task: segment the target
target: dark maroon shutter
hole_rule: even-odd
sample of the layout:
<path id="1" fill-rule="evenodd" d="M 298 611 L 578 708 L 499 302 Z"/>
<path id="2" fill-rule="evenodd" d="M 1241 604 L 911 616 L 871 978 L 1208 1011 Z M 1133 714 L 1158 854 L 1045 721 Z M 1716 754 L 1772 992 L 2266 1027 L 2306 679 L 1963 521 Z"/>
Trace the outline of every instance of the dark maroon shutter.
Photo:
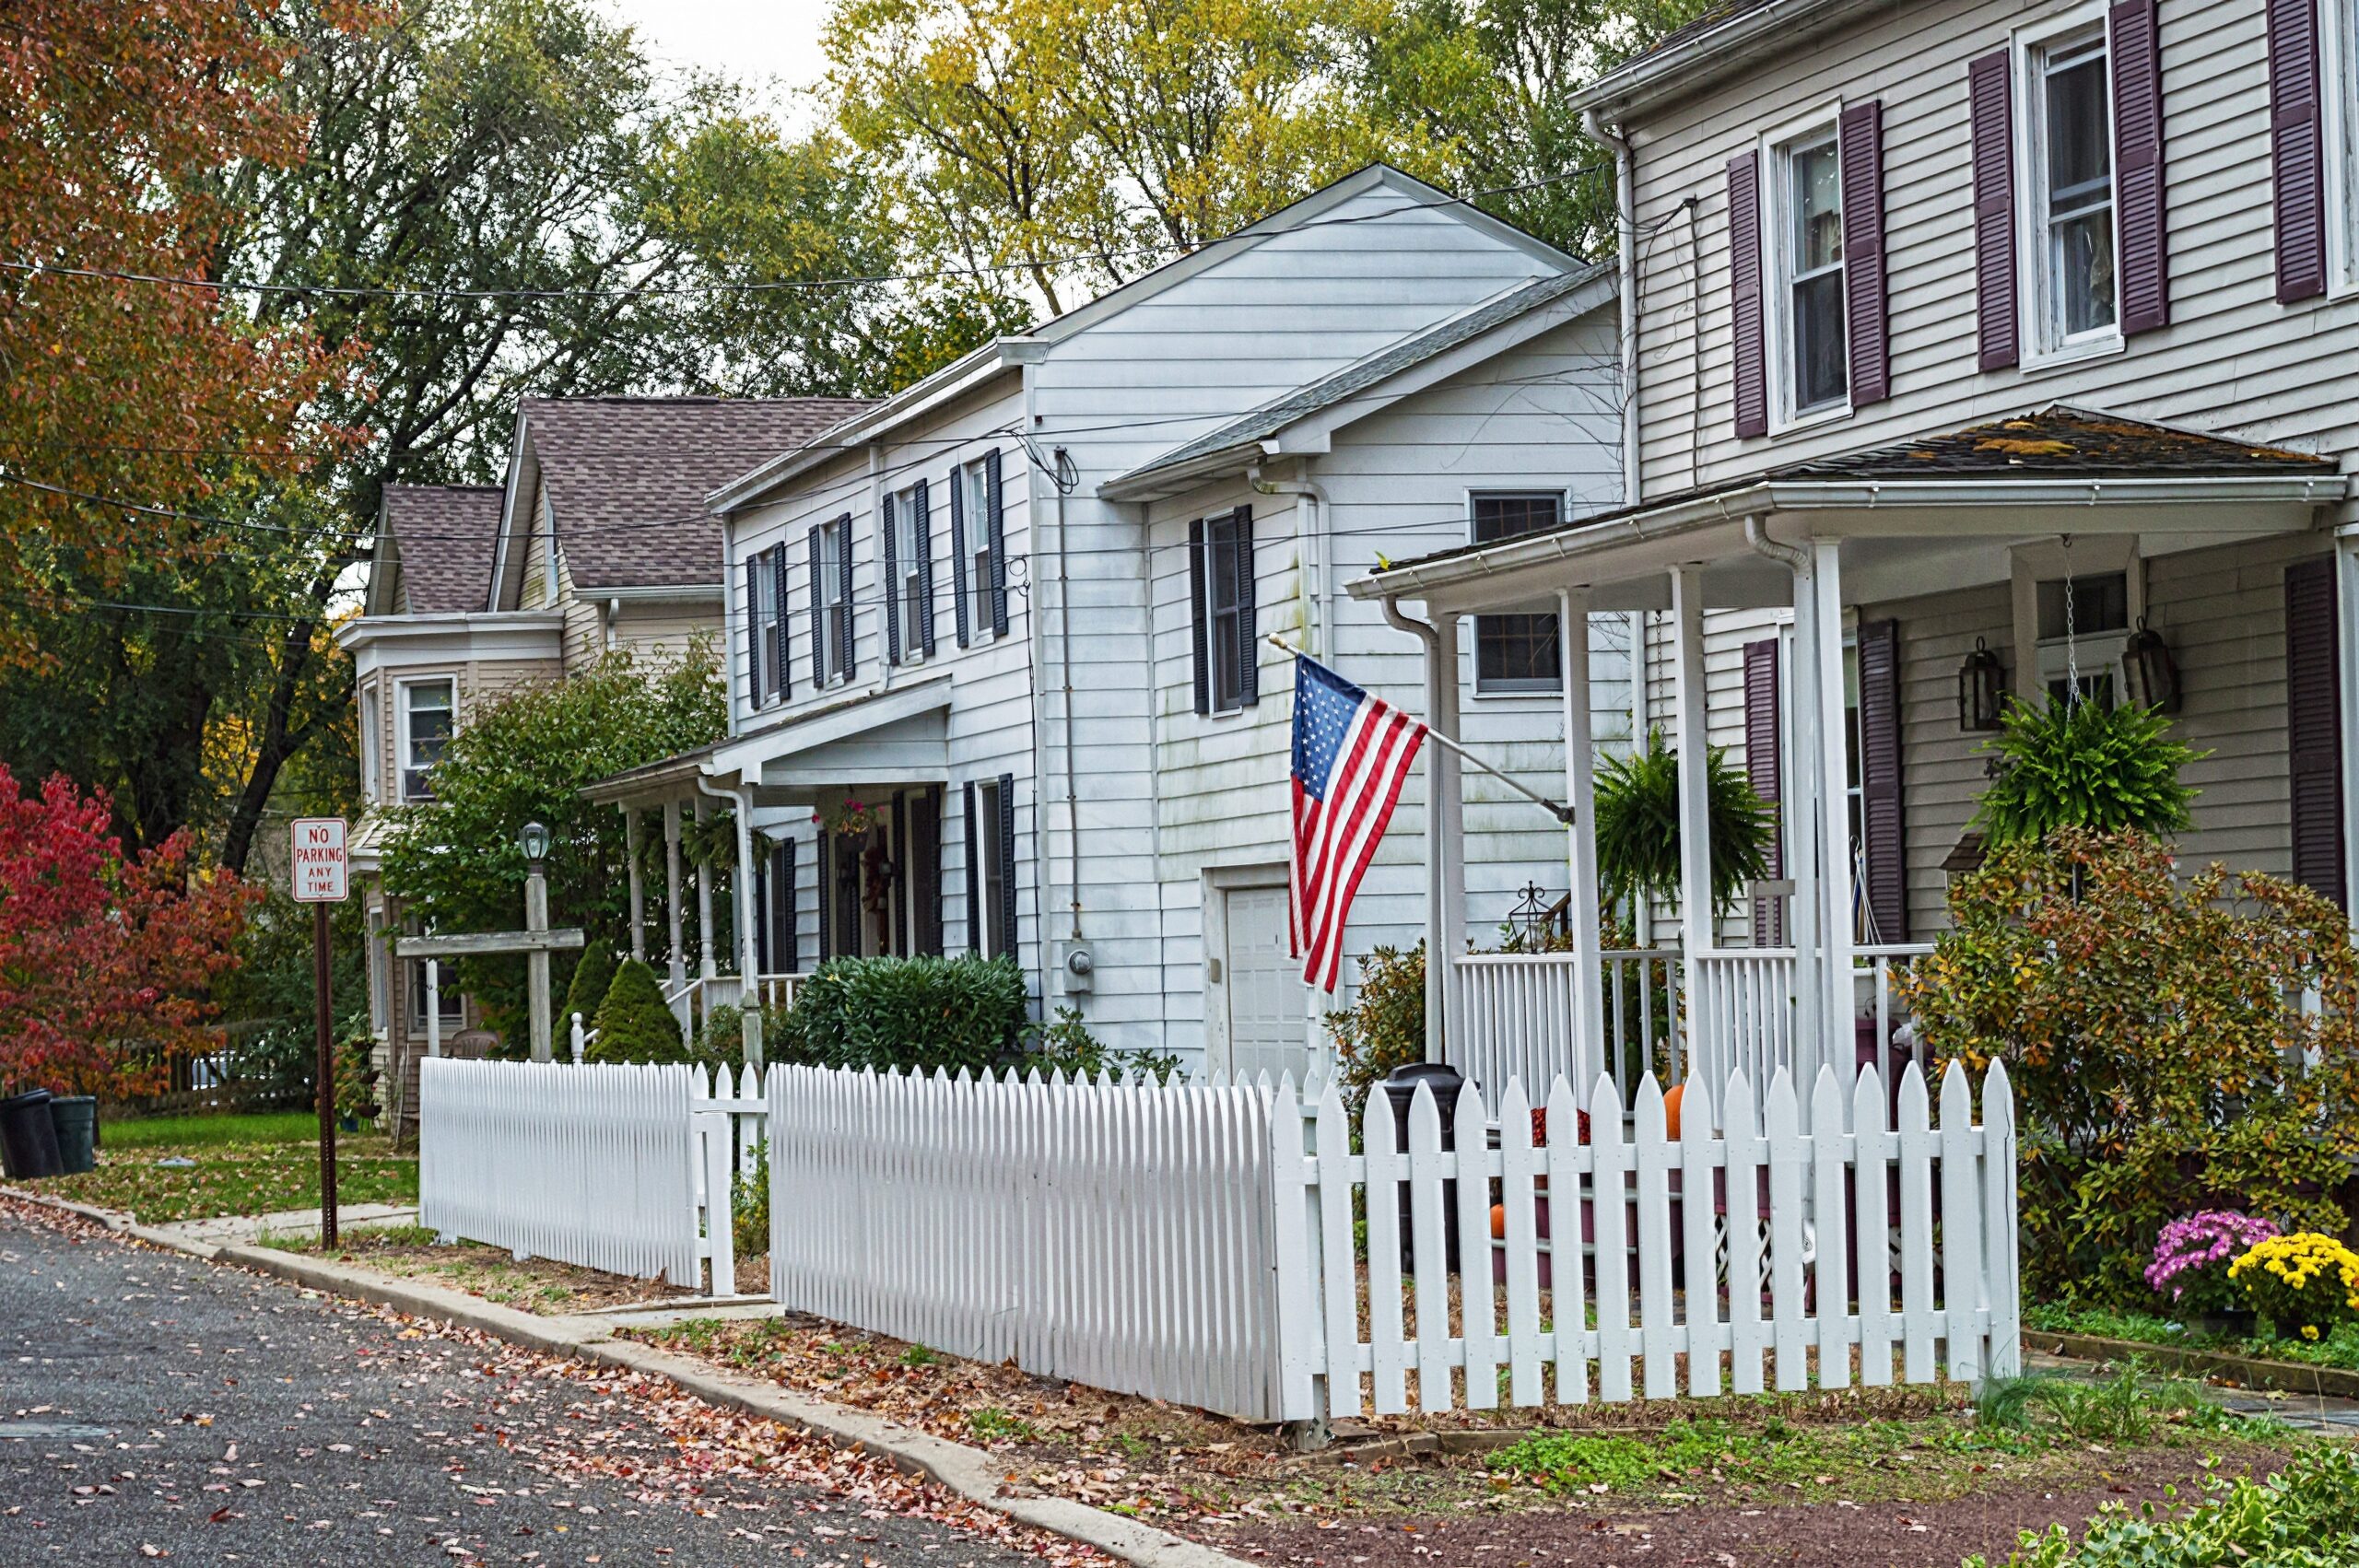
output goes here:
<path id="1" fill-rule="evenodd" d="M 1195 519 L 1189 525 L 1188 544 L 1190 594 L 1190 614 L 1194 711 L 1202 716 L 1212 712 L 1205 586 L 1206 580 L 1206 539 L 1203 521 Z"/>
<path id="2" fill-rule="evenodd" d="M 2120 319 L 2125 334 L 2146 332 L 2169 323 L 2168 263 L 2165 188 L 2162 80 L 2156 0 L 2118 0 L 2110 11 L 2110 49 L 2115 132 Z"/>
<path id="3" fill-rule="evenodd" d="M 1760 239 L 1758 160 L 1750 150 L 1731 160 L 1727 168 L 1730 235 L 1731 319 L 1734 387 L 1734 432 L 1741 439 L 1766 435 L 1768 426 L 1766 346 Z"/>
<path id="4" fill-rule="evenodd" d="M 1771 638 L 1743 645 L 1746 769 L 1756 797 L 1778 808 L 1781 799 L 1781 749 L 1778 638 Z M 1775 898 L 1755 898 L 1753 905 L 1753 942 L 1757 948 L 1785 945 L 1784 902 Z M 1778 809 L 1780 825 L 1769 847 L 1769 873 L 1772 878 L 1784 877 L 1782 808 Z"/>
<path id="5" fill-rule="evenodd" d="M 814 524 L 808 530 L 807 544 L 810 586 L 810 613 L 812 631 L 812 661 L 814 690 L 818 692 L 827 685 L 828 652 L 825 621 L 825 599 L 822 584 L 821 525 Z"/>
<path id="6" fill-rule="evenodd" d="M 972 566 L 968 551 L 964 506 L 964 474 L 955 467 L 949 476 L 950 544 L 957 645 L 965 649 L 970 643 L 970 617 L 968 579 Z"/>
<path id="7" fill-rule="evenodd" d="M 1854 407 L 1884 401 L 1890 394 L 1889 325 L 1883 182 L 1881 102 L 1872 101 L 1844 109 L 1838 125 L 1850 400 Z"/>
<path id="8" fill-rule="evenodd" d="M 940 785 L 933 785 L 916 796 L 910 813 L 905 884 L 911 892 L 917 953 L 931 956 L 943 956 L 942 887 L 942 839 L 944 790 Z"/>
<path id="9" fill-rule="evenodd" d="M 780 697 L 791 697 L 792 691 L 791 659 L 790 567 L 787 544 L 782 540 L 771 547 L 774 628 Z"/>
<path id="10" fill-rule="evenodd" d="M 772 955 L 781 973 L 799 973 L 799 920 L 797 874 L 797 841 L 789 837 L 775 848 L 772 892 L 774 913 L 774 932 L 771 942 Z"/>
<path id="11" fill-rule="evenodd" d="M 898 518 L 900 509 L 908 504 L 907 498 L 888 497 L 881 521 L 881 553 L 883 564 L 883 604 L 888 663 L 898 663 L 901 658 L 902 641 L 899 615 L 899 591 L 898 533 Z"/>
<path id="12" fill-rule="evenodd" d="M 1234 510 L 1236 594 L 1238 608 L 1235 634 L 1238 645 L 1235 650 L 1239 685 L 1238 702 L 1245 707 L 1258 704 L 1257 582 L 1252 516 L 1250 506 L 1240 506 Z"/>
<path id="13" fill-rule="evenodd" d="M 2325 295 L 2327 273 L 2320 76 L 2320 47 L 2318 0 L 2268 0 L 2268 44 L 2271 77 L 2271 126 L 2276 240 L 2277 299 L 2288 303 Z"/>
<path id="14" fill-rule="evenodd" d="M 745 561 L 744 614 L 745 628 L 746 669 L 749 708 L 758 708 L 764 704 L 765 695 L 759 661 L 759 617 L 757 604 L 758 597 L 758 559 L 750 556 Z"/>
<path id="15" fill-rule="evenodd" d="M 2326 556 L 2289 565 L 2285 572 L 2286 622 L 2287 737 L 2291 777 L 2292 877 L 2347 907 L 2341 767 L 2342 743 L 2337 646 L 2336 572 L 2333 557 Z"/>
<path id="16" fill-rule="evenodd" d="M 985 456 L 987 517 L 982 521 L 986 527 L 991 554 L 990 615 L 994 637 L 1006 637 L 1009 627 L 1006 551 L 1003 517 L 1002 457 L 998 449 L 992 450 Z"/>
<path id="17" fill-rule="evenodd" d="M 839 626 L 840 671 L 847 680 L 855 673 L 855 622 L 853 609 L 852 517 L 848 511 L 837 520 L 839 546 L 838 579 L 839 598 L 845 612 Z"/>
<path id="18" fill-rule="evenodd" d="M 910 495 L 914 519 L 913 539 L 919 551 L 918 562 L 919 597 L 922 609 L 915 637 L 916 646 L 921 652 L 931 657 L 937 648 L 934 623 L 934 581 L 931 538 L 930 490 L 927 480 L 919 478 Z"/>
<path id="19" fill-rule="evenodd" d="M 823 827 L 815 837 L 815 917 L 816 935 L 816 955 L 819 963 L 826 964 L 836 954 L 832 895 L 834 871 L 834 847 L 831 834 Z"/>
<path id="20" fill-rule="evenodd" d="M 1003 872 L 997 917 L 998 925 L 995 951 L 1014 957 L 1017 949 L 1017 907 L 1016 814 L 1015 802 L 1015 781 L 1013 774 L 1001 774 L 998 782 L 999 821 L 997 825 L 1000 849 L 998 862 Z"/>
<path id="21" fill-rule="evenodd" d="M 1876 941 L 1884 944 L 1908 941 L 1902 768 L 1902 742 L 1899 683 L 1899 642 L 1896 621 L 1863 622 L 1858 632 L 1862 844 L 1866 905 L 1873 919 Z"/>
<path id="22" fill-rule="evenodd" d="M 963 785 L 965 883 L 968 952 L 980 955 L 985 950 L 985 918 L 980 907 L 980 866 L 982 851 L 980 832 L 977 789 L 974 782 L 969 781 Z"/>
<path id="23" fill-rule="evenodd" d="M 1979 368 L 1985 371 L 2013 367 L 2019 361 L 2010 62 L 2007 51 L 2001 50 L 1974 60 L 1969 66 L 1969 108 L 1974 198 Z"/>

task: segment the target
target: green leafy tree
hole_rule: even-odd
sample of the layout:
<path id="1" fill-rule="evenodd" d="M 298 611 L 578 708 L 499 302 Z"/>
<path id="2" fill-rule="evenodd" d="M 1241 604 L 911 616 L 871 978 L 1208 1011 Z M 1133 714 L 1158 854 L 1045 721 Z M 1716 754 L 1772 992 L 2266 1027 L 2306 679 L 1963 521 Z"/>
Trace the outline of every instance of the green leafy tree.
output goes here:
<path id="1" fill-rule="evenodd" d="M 596 779 L 712 742 L 726 731 L 726 695 L 711 647 L 700 640 L 676 664 L 650 665 L 621 650 L 566 680 L 525 686 L 468 717 L 436 764 L 434 802 L 392 808 L 381 863 L 384 886 L 440 933 L 513 930 L 521 917 L 524 861 L 515 836 L 528 820 L 548 826 L 553 844 L 546 864 L 552 923 L 585 927 L 591 942 L 615 949 L 627 927 L 628 840 L 619 813 L 584 801 L 580 790 Z M 524 1006 L 522 959 L 498 954 L 459 960 L 460 984 L 484 1002 L 494 1026 L 513 1037 Z"/>
<path id="2" fill-rule="evenodd" d="M 1658 729 L 1649 734 L 1646 747 L 1629 757 L 1608 757 L 1596 774 L 1594 811 L 1601 892 L 1610 900 L 1676 897 L 1681 886 L 1678 761 Z M 1728 761 L 1724 748 L 1710 748 L 1706 771 L 1711 892 L 1716 912 L 1726 912 L 1753 882 L 1768 876 L 1768 850 L 1775 841 L 1776 812 L 1757 796 L 1746 776 Z"/>
<path id="3" fill-rule="evenodd" d="M 636 959 L 625 961 L 615 969 L 612 982 L 597 1010 L 594 1024 L 598 1035 L 587 1052 L 590 1060 L 601 1063 L 657 1063 L 685 1060 L 687 1054 L 678 1020 L 664 1000 L 660 982 L 651 965 Z"/>
<path id="4" fill-rule="evenodd" d="M 2069 703 L 2050 699 L 2043 704 L 2010 703 L 2001 734 L 1984 748 L 1996 755 L 1999 772 L 1973 818 L 1992 846 L 2037 840 L 2063 827 L 2166 835 L 2189 827 L 2195 791 L 2181 781 L 2180 769 L 2203 755 L 2171 739 L 2168 721 L 2158 710 L 2130 704 L 2109 707 L 2094 699 Z"/>

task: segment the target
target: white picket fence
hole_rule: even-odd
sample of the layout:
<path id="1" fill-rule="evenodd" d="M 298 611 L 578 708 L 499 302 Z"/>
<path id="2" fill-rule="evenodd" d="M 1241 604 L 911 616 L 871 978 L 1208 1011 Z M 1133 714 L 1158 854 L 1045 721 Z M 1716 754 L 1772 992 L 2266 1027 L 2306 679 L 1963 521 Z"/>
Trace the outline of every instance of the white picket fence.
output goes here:
<path id="1" fill-rule="evenodd" d="M 1449 1152 L 1430 1090 L 1417 1089 L 1402 1150 L 1385 1098 L 1371 1094 L 1356 1155 L 1341 1095 L 1320 1094 L 1307 1143 L 1291 1086 L 1274 1094 L 1284 1415 L 1386 1413 L 1678 1395 L 1699 1396 L 1892 1383 L 2009 1375 L 2019 1369 L 2014 1140 L 2011 1095 L 2002 1066 L 1986 1078 L 1978 1126 L 1968 1075 L 1954 1064 L 1942 1078 L 1940 1123 L 1931 1121 L 1925 1080 L 1912 1062 L 1903 1074 L 1894 1118 L 1881 1078 L 1866 1071 L 1848 1092 L 1829 1067 L 1816 1079 L 1811 1133 L 1803 1133 L 1791 1082 L 1780 1071 L 1758 1110 L 1742 1076 L 1717 1107 L 1694 1079 L 1683 1090 L 1681 1137 L 1669 1137 L 1663 1094 L 1643 1080 L 1626 1126 L 1612 1080 L 1601 1078 L 1588 1101 L 1590 1140 L 1570 1136 L 1583 1109 L 1564 1078 L 1551 1087 L 1545 1146 L 1535 1146 L 1527 1101 L 1513 1082 L 1499 1098 L 1496 1141 L 1475 1090 L 1460 1095 Z M 1444 1202 L 1453 1182 L 1463 1263 L 1455 1309 L 1449 1296 Z M 1365 1281 L 1352 1246 L 1356 1193 L 1366 1199 Z M 1401 1202 L 1383 1198 L 1406 1183 L 1411 1269 L 1402 1270 Z M 1494 1182 L 1505 1234 L 1491 1241 Z"/>
<path id="2" fill-rule="evenodd" d="M 725 1068 L 717 1085 L 695 1066 L 572 1065 L 428 1059 L 420 1061 L 419 1223 L 443 1235 L 508 1247 L 519 1258 L 548 1258 L 612 1272 L 698 1286 L 708 1258 L 713 1265 L 712 1294 L 733 1294 L 730 1192 L 741 1155 L 732 1122 L 766 1108 L 761 1101 L 733 1099 Z"/>
<path id="3" fill-rule="evenodd" d="M 771 1293 L 779 1305 L 980 1361 L 1255 1419 L 1276 1418 L 1279 1373 L 1271 1092 L 1265 1087 L 903 1076 L 777 1067 L 769 1079 L 772 1200 Z"/>

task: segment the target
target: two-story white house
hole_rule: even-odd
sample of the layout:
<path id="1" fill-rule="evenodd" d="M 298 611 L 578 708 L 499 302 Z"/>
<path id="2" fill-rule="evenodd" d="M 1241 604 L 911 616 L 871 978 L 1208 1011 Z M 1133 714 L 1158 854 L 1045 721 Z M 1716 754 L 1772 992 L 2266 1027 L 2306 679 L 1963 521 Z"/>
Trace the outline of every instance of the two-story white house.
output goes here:
<path id="1" fill-rule="evenodd" d="M 1552 605 L 1511 607 L 1468 643 L 1438 696 L 1426 690 L 1417 634 L 1340 591 L 1378 560 L 1554 527 L 1620 498 L 1615 280 L 1388 168 L 1367 170 L 1018 337 L 997 341 L 720 488 L 710 501 L 725 523 L 733 680 L 731 736 L 714 748 L 601 783 L 591 793 L 631 812 L 663 810 L 668 840 L 697 800 L 736 802 L 747 897 L 739 972 L 788 976 L 836 954 L 978 953 L 1015 957 L 1044 1011 L 1069 1005 L 1110 1046 L 1166 1049 L 1226 1068 L 1302 1070 L 1319 1046 L 1322 1007 L 1288 965 L 1285 906 L 1290 662 L 1275 633 L 1415 713 L 1464 697 L 1469 727 L 1516 774 L 1561 795 L 1564 680 Z M 1567 892 L 1565 837 L 1552 818 L 1442 769 L 1444 813 L 1471 829 L 1452 941 L 1492 944 L 1523 886 Z M 1421 938 L 1429 894 L 1419 782 L 1362 894 L 1350 950 Z M 1607 616 L 1596 629 L 1602 672 L 1625 656 L 1627 621 Z M 1626 728 L 1626 674 L 1600 699 Z"/>
<path id="2" fill-rule="evenodd" d="M 1754 902 L 1749 942 L 1729 941 L 1703 910 L 1702 832 L 1684 830 L 1689 894 L 1669 956 L 1684 987 L 1695 1067 L 1839 1059 L 1894 1022 L 1877 971 L 1942 928 L 1948 875 L 1978 857 L 1971 833 L 1998 691 L 2160 704 L 2201 758 L 2185 775 L 2200 791 L 2183 855 L 2294 877 L 2348 901 L 2359 613 L 2349 473 L 2359 457 L 2359 404 L 2342 357 L 2359 350 L 2359 0 L 1735 0 L 1586 89 L 1590 127 L 1618 152 L 1630 467 L 1621 506 L 1543 534 L 1400 564 L 1352 584 L 1354 595 L 1447 619 L 1551 595 L 1568 609 L 1639 608 L 1657 617 L 1686 790 L 1682 827 L 1701 824 L 1699 759 L 1708 738 L 1742 743 L 1756 784 L 1783 802 L 1781 878 Z M 1595 1070 L 1603 1041 L 1592 958 L 1560 971 L 1582 1054 L 1537 1059 L 1529 1019 L 1469 1046 L 1523 1072 Z M 1705 665 L 1707 616 L 1759 616 L 1740 683 L 1713 686 Z M 1578 937 L 1594 952 L 1593 907 Z"/>

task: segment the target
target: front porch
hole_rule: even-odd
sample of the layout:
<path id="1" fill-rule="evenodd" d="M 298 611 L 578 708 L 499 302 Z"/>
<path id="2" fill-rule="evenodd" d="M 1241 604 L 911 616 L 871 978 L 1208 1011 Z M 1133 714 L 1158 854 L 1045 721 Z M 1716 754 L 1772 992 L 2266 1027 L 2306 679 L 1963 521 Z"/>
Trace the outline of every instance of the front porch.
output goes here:
<path id="1" fill-rule="evenodd" d="M 1496 1092 L 1511 1075 L 1536 1099 L 1560 1072 L 1585 1096 L 1602 1073 L 1629 1099 L 1643 1071 L 1719 1089 L 1739 1070 L 1757 1087 L 1781 1069 L 1807 1085 L 1825 1064 L 1844 1078 L 1872 1060 L 1893 1071 L 1918 1048 L 1895 982 L 1943 923 L 1947 878 L 1979 860 L 1969 822 L 1987 780 L 1994 711 L 1960 711 L 1978 670 L 2014 694 L 2161 704 L 2206 760 L 2189 773 L 2202 792 L 2181 853 L 2288 875 L 2340 895 L 2351 878 L 2343 824 L 2354 780 L 2342 742 L 2353 692 L 2352 544 L 2319 529 L 2320 509 L 2343 497 L 2344 479 L 2324 460 L 2060 407 L 1684 496 L 1564 528 L 1393 567 L 1352 585 L 1356 597 L 1423 603 L 1433 664 L 1452 670 L 1465 615 L 1555 609 L 1568 692 L 1586 687 L 1588 613 L 1645 611 L 1655 717 L 1678 762 L 1679 885 L 1643 948 L 1606 950 L 1600 906 L 1590 704 L 1567 702 L 1567 892 L 1555 952 L 1454 953 L 1428 986 L 1428 1050 Z M 1778 814 L 1771 876 L 1745 889 L 1734 915 L 1712 908 L 1706 756 L 1725 747 Z M 1464 880 L 1454 790 L 1445 781 L 1429 825 L 1429 904 L 1438 916 Z M 1454 705 L 1429 681 L 1430 720 L 1454 734 Z"/>

